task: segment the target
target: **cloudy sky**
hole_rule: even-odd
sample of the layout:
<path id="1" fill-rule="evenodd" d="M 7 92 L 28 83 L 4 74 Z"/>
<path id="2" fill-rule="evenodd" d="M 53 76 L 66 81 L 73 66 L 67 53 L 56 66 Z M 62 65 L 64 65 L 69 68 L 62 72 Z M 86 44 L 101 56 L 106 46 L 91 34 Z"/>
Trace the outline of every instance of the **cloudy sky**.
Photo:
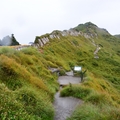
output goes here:
<path id="1" fill-rule="evenodd" d="M 112 35 L 116 34 L 120 34 L 120 0 L 0 0 L 0 39 L 7 35 L 11 35 L 13 33 L 18 41 L 22 44 L 28 44 L 29 42 L 33 42 L 35 38 L 35 36 L 39 36 L 46 33 L 50 33 L 54 30 L 63 30 L 67 29 L 72 28 L 82 23 L 89 22 L 89 21 L 97 25 L 98 27 L 107 29 Z"/>

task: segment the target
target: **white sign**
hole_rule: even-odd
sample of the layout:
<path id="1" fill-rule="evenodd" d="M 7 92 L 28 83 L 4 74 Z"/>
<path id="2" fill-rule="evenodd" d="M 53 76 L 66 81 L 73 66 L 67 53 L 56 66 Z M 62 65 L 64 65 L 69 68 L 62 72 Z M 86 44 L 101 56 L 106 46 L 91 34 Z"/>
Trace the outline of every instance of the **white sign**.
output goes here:
<path id="1" fill-rule="evenodd" d="M 74 71 L 81 71 L 83 69 L 79 66 L 75 66 L 74 69 Z"/>

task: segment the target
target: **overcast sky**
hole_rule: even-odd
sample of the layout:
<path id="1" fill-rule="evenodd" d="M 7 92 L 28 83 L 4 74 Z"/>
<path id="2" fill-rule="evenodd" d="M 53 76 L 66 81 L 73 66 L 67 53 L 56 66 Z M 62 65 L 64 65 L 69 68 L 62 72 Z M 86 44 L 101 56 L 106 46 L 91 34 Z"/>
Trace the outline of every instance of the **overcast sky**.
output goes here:
<path id="1" fill-rule="evenodd" d="M 29 44 L 27 43 L 32 42 L 35 40 L 35 36 L 39 36 L 46 33 L 50 33 L 54 30 L 63 30 L 72 28 L 78 25 L 79 24 L 89 22 L 89 21 L 97 25 L 98 27 L 107 29 L 112 35 L 116 34 L 120 34 L 120 0 L 0 0 L 0 39 L 7 35 L 11 35 L 13 33 L 17 40 L 18 41 L 22 44 Z"/>

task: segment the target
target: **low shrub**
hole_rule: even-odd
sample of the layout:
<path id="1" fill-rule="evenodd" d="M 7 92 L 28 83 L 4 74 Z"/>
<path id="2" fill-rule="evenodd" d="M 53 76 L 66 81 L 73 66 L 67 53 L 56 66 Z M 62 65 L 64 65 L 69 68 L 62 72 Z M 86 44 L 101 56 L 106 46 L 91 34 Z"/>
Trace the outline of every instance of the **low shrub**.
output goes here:
<path id="1" fill-rule="evenodd" d="M 24 88 L 20 90 L 17 92 L 16 91 L 17 101 L 19 101 L 24 107 L 25 111 L 29 114 L 31 114 L 43 119 L 43 120 L 48 119 L 48 120 L 52 120 L 54 114 L 52 113 L 54 113 L 53 110 L 54 112 L 51 102 L 50 104 L 50 100 L 47 96 L 43 95 L 42 94 L 43 93 L 38 92 L 34 89 L 31 89 L 31 87 L 29 88 Z M 44 103 L 44 99 L 46 98 L 46 100 Z M 40 97 L 39 94 L 41 94 L 41 95 Z"/>
<path id="2" fill-rule="evenodd" d="M 0 50 L 0 55 L 3 54 L 11 56 L 11 54 L 15 54 L 17 51 L 15 49 L 7 47 L 1 47 Z"/>
<path id="3" fill-rule="evenodd" d="M 66 71 L 64 69 L 60 69 L 59 74 L 60 76 L 65 75 Z"/>
<path id="4" fill-rule="evenodd" d="M 37 49 L 32 47 L 27 47 L 29 48 L 25 48 L 20 51 L 24 53 L 24 54 L 31 55 L 35 55 L 39 52 L 38 51 Z"/>
<path id="5" fill-rule="evenodd" d="M 66 120 L 119 120 L 120 118 L 120 109 L 116 108 L 112 106 L 103 104 L 102 106 L 99 106 L 101 107 L 88 103 L 87 103 L 83 104 L 84 105 L 78 107 L 74 112 L 71 117 Z"/>
<path id="6" fill-rule="evenodd" d="M 71 85 L 73 86 L 68 86 L 63 89 L 60 94 L 62 96 L 71 96 L 83 99 L 87 97 L 92 91 L 92 89 L 89 89 L 89 88 L 78 85 Z"/>
<path id="7" fill-rule="evenodd" d="M 101 94 L 96 92 L 91 92 L 93 93 L 89 95 L 86 99 L 87 102 L 91 102 L 91 103 L 96 105 L 103 104 L 108 102 L 107 99 L 109 98 L 106 98 L 105 94 Z"/>
<path id="8" fill-rule="evenodd" d="M 73 68 L 75 65 L 75 63 L 70 61 L 69 64 L 70 68 Z"/>
<path id="9" fill-rule="evenodd" d="M 7 119 L 12 120 L 18 120 L 18 119 L 22 120 L 29 119 L 35 119 L 35 117 L 31 116 L 33 115 L 28 114 L 24 108 L 24 107 L 21 103 L 17 101 L 14 93 L 5 86 L 6 85 L 2 83 L 2 85 L 0 82 L 0 119 L 3 120 L 9 120 Z"/>

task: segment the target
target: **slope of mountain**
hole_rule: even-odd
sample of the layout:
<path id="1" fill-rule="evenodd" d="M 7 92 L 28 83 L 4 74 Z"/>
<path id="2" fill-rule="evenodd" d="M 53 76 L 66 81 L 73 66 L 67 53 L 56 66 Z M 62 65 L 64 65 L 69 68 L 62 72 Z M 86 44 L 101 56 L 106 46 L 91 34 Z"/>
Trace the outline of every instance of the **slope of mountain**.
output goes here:
<path id="1" fill-rule="evenodd" d="M 0 51 L 0 87 L 0 99 L 1 97 L 0 106 L 5 109 L 0 109 L 0 118 L 13 119 L 18 119 L 49 120 L 53 120 L 54 110 L 52 104 L 56 90 L 58 90 L 57 75 L 50 72 L 49 68 L 58 68 L 60 71 L 60 75 L 63 75 L 66 71 L 70 71 L 75 65 L 82 66 L 82 71 L 87 70 L 84 80 L 81 84 L 69 86 L 65 87 L 61 92 L 61 96 L 72 96 L 85 100 L 84 104 L 77 109 L 69 119 L 74 120 L 78 119 L 101 120 L 105 119 L 118 120 L 120 119 L 120 94 L 119 96 L 120 88 L 120 54 L 119 50 L 120 46 L 120 40 L 117 38 L 111 35 L 104 29 L 99 28 L 91 22 L 83 24 L 69 30 L 60 31 L 56 30 L 51 33 L 36 37 L 34 44 L 35 48 L 31 47 L 17 51 L 13 49 L 7 48 L 1 48 Z"/>
<path id="2" fill-rule="evenodd" d="M 87 23 L 81 27 L 81 25 L 79 25 L 79 29 L 76 27 L 69 30 L 61 31 L 53 31 L 52 33 L 43 35 L 44 36 L 37 36 L 35 42 L 36 45 L 40 47 L 45 54 L 49 56 L 48 59 L 54 63 L 58 58 L 60 62 L 61 62 L 65 64 L 66 63 L 72 67 L 76 65 L 82 66 L 84 71 L 84 69 L 88 69 L 87 75 L 88 73 L 87 78 L 83 84 L 83 88 L 80 86 L 73 88 L 73 91 L 69 92 L 69 87 L 62 91 L 61 95 L 66 96 L 72 96 L 84 99 L 86 101 L 88 101 L 94 105 L 89 104 L 84 107 L 81 108 L 84 109 L 92 108 L 96 107 L 98 114 L 96 112 L 96 116 L 103 116 L 107 119 L 111 117 L 111 112 L 115 110 L 113 106 L 119 106 L 120 100 L 120 94 L 119 96 L 120 88 L 120 54 L 119 50 L 120 46 L 120 40 L 113 36 L 104 29 L 99 28 L 95 25 L 91 23 Z M 102 103 L 104 100 L 105 104 L 102 108 L 102 109 L 106 110 L 100 114 L 99 113 L 98 111 L 101 111 L 99 107 L 94 106 L 96 104 L 100 105 L 102 100 Z M 97 49 L 98 48 L 99 48 L 99 50 L 96 57 L 94 53 Z M 117 113 L 120 119 L 120 114 L 118 114 L 120 112 L 118 107 L 118 109 L 116 108 Z M 110 114 L 105 116 L 104 116 L 104 112 Z M 109 109 L 108 106 L 111 106 L 111 110 L 107 111 Z M 68 70 L 70 69 L 65 67 L 64 65 L 64 69 Z M 81 119 L 83 118 L 79 118 L 79 114 L 78 113 L 77 118 Z M 83 95 L 80 95 L 81 92 L 83 92 Z M 87 113 L 86 114 L 82 117 L 87 116 Z M 76 112 L 80 111 L 83 111 L 81 109 Z M 95 91 L 93 92 L 89 92 L 93 90 Z M 84 91 L 88 91 L 87 93 L 85 92 L 84 94 Z M 70 119 L 74 119 L 74 115 L 73 117 Z M 100 119 L 102 120 L 104 118 L 103 117 Z M 90 114 L 89 114 L 89 117 L 92 115 Z M 90 113 L 90 111 L 87 112 L 89 113 Z M 55 57 L 50 57 L 53 56 Z M 94 109 L 93 112 L 94 114 Z M 76 120 L 76 115 L 75 118 Z"/>

